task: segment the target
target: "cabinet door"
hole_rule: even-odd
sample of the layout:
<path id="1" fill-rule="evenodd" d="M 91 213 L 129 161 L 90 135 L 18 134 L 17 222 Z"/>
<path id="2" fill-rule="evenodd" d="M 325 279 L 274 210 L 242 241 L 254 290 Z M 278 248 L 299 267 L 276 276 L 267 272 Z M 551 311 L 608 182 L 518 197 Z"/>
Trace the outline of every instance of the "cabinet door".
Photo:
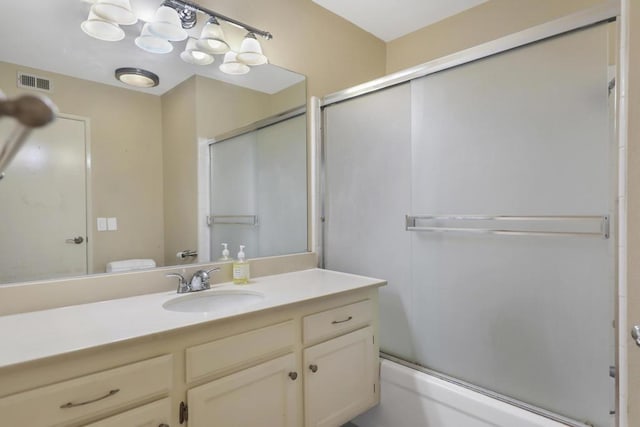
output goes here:
<path id="1" fill-rule="evenodd" d="M 86 427 L 157 427 L 165 425 L 168 426 L 170 425 L 171 412 L 170 399 L 167 398 L 112 416 L 108 418 L 85 426 Z"/>
<path id="2" fill-rule="evenodd" d="M 308 348 L 304 350 L 304 379 L 305 427 L 333 427 L 341 425 L 378 403 L 378 392 L 376 386 L 378 373 L 377 362 L 378 358 L 374 351 L 373 332 L 370 326 Z"/>
<path id="3" fill-rule="evenodd" d="M 189 390 L 187 394 L 189 409 L 189 427 L 245 427 L 249 426 L 296 427 L 298 420 L 299 400 L 301 379 L 298 378 L 295 355 L 289 354 L 278 358 Z"/>

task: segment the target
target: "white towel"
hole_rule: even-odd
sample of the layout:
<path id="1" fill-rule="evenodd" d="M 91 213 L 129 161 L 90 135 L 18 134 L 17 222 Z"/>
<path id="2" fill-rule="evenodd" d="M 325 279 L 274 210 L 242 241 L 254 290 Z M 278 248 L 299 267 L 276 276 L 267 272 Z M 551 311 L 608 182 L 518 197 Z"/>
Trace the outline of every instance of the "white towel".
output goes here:
<path id="1" fill-rule="evenodd" d="M 132 259 L 128 260 L 113 261 L 106 264 L 106 272 L 120 272 L 153 268 L 155 268 L 156 264 L 154 260 L 150 259 Z"/>

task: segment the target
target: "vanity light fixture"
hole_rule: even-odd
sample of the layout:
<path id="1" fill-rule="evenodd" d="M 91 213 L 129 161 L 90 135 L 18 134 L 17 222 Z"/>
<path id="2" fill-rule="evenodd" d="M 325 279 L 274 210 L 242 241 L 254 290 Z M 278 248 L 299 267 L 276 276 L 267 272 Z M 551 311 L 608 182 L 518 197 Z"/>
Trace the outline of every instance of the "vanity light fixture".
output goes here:
<path id="1" fill-rule="evenodd" d="M 241 44 L 240 50 L 237 56 L 237 58 L 239 61 L 251 66 L 255 66 L 260 65 L 267 63 L 267 57 L 262 53 L 262 49 L 260 44 L 253 33 L 248 33 L 243 40 Z"/>
<path id="2" fill-rule="evenodd" d="M 148 23 L 143 26 L 140 36 L 137 37 L 134 42 L 140 48 L 146 51 L 151 53 L 162 54 L 171 52 L 173 49 L 173 45 L 169 41 L 165 39 L 152 34 L 149 28 L 149 24 Z"/>
<path id="3" fill-rule="evenodd" d="M 257 66 L 268 62 L 257 39 L 258 35 L 268 40 L 272 38 L 271 33 L 256 28 L 203 7 L 190 0 L 164 0 L 161 6 L 157 9 L 152 20 L 144 25 L 140 34 L 134 41 L 137 46 L 150 53 L 165 54 L 173 50 L 172 42 L 186 41 L 185 47 L 179 56 L 186 62 L 198 65 L 207 65 L 214 62 L 214 55 L 225 55 L 223 63 L 219 68 L 225 73 L 237 75 L 249 73 L 251 66 Z M 131 8 L 130 0 L 93 0 L 88 19 L 81 24 L 82 30 L 92 37 L 106 41 L 120 41 L 126 35 L 120 25 L 131 25 L 136 23 L 137 19 Z M 232 52 L 221 25 L 222 22 L 244 29 L 248 32 L 237 52 Z M 198 14 L 206 15 L 207 21 L 198 36 L 190 36 L 187 30 L 195 28 Z M 157 86 L 157 81 L 154 85 L 141 85 L 145 87 Z"/>
<path id="4" fill-rule="evenodd" d="M 215 17 L 211 17 L 202 30 L 198 44 L 201 48 L 203 50 L 212 54 L 226 54 L 231 48 L 226 40 L 224 33 L 218 21 Z"/>
<path id="5" fill-rule="evenodd" d="M 90 10 L 88 19 L 81 23 L 81 29 L 88 35 L 97 39 L 105 41 L 117 41 L 122 40 L 125 36 L 125 34 L 118 24 L 102 18 L 96 14 L 93 10 Z"/>
<path id="6" fill-rule="evenodd" d="M 186 31 L 182 26 L 179 14 L 175 9 L 163 5 L 157 10 L 153 20 L 148 27 L 149 32 L 155 36 L 170 41 L 181 41 L 186 39 L 188 35 Z"/>
<path id="7" fill-rule="evenodd" d="M 223 64 L 220 65 L 219 68 L 224 73 L 232 75 L 241 75 L 246 74 L 250 71 L 250 67 L 246 64 L 241 62 L 237 59 L 237 52 L 229 51 L 224 55 L 224 59 Z"/>
<path id="8" fill-rule="evenodd" d="M 198 45 L 197 40 L 193 38 L 189 38 L 185 49 L 180 55 L 181 59 L 186 62 L 197 65 L 206 65 L 210 64 L 214 62 L 214 56 L 202 50 Z"/>
<path id="9" fill-rule="evenodd" d="M 137 22 L 137 18 L 133 12 L 131 7 L 130 0 L 97 0 L 90 10 L 105 20 L 107 20 L 119 25 L 132 25 Z"/>
<path id="10" fill-rule="evenodd" d="M 158 86 L 159 82 L 159 77 L 155 74 L 149 71 L 143 69 L 131 67 L 117 68 L 115 74 L 116 79 L 126 84 L 137 87 L 148 88 Z"/>

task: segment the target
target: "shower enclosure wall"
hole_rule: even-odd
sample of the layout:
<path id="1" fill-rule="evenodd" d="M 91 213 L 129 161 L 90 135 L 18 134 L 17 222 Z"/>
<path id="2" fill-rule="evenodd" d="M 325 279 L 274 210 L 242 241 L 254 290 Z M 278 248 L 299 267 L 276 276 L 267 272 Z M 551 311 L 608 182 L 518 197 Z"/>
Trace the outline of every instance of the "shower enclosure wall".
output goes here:
<path id="1" fill-rule="evenodd" d="M 611 109 L 615 104 L 612 75 L 611 28 L 615 23 L 591 23 L 587 26 L 469 61 L 456 61 L 419 77 L 377 88 L 358 96 L 327 97 L 322 106 L 324 197 L 323 260 L 325 268 L 388 279 L 389 285 L 380 291 L 381 350 L 393 359 L 568 425 L 612 426 L 615 421 L 615 315 L 616 251 L 616 156 Z M 432 425 L 418 420 L 397 420 L 395 426 Z"/>
<path id="2" fill-rule="evenodd" d="M 240 245 L 245 245 L 246 258 L 282 255 L 307 251 L 306 115 L 304 110 L 296 110 L 289 114 L 267 119 L 237 132 L 231 136 L 219 138 L 209 146 L 210 162 L 210 202 L 211 251 L 215 259 L 221 251 L 221 244 L 226 243 L 234 259 Z"/>

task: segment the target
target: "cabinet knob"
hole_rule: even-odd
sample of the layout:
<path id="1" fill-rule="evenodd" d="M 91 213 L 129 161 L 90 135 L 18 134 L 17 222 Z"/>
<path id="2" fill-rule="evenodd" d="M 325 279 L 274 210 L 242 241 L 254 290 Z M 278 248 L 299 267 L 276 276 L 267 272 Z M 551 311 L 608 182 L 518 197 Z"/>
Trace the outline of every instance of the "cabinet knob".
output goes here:
<path id="1" fill-rule="evenodd" d="M 289 372 L 288 376 L 292 379 L 290 380 L 296 380 L 298 376 L 297 372 Z"/>
<path id="2" fill-rule="evenodd" d="M 314 373 L 317 372 L 318 368 L 318 366 L 314 364 L 310 364 L 312 365 L 309 365 L 309 369 Z"/>
<path id="3" fill-rule="evenodd" d="M 640 326 L 638 325 L 632 327 L 631 335 L 634 340 L 635 340 L 636 344 L 636 345 L 640 346 Z"/>

